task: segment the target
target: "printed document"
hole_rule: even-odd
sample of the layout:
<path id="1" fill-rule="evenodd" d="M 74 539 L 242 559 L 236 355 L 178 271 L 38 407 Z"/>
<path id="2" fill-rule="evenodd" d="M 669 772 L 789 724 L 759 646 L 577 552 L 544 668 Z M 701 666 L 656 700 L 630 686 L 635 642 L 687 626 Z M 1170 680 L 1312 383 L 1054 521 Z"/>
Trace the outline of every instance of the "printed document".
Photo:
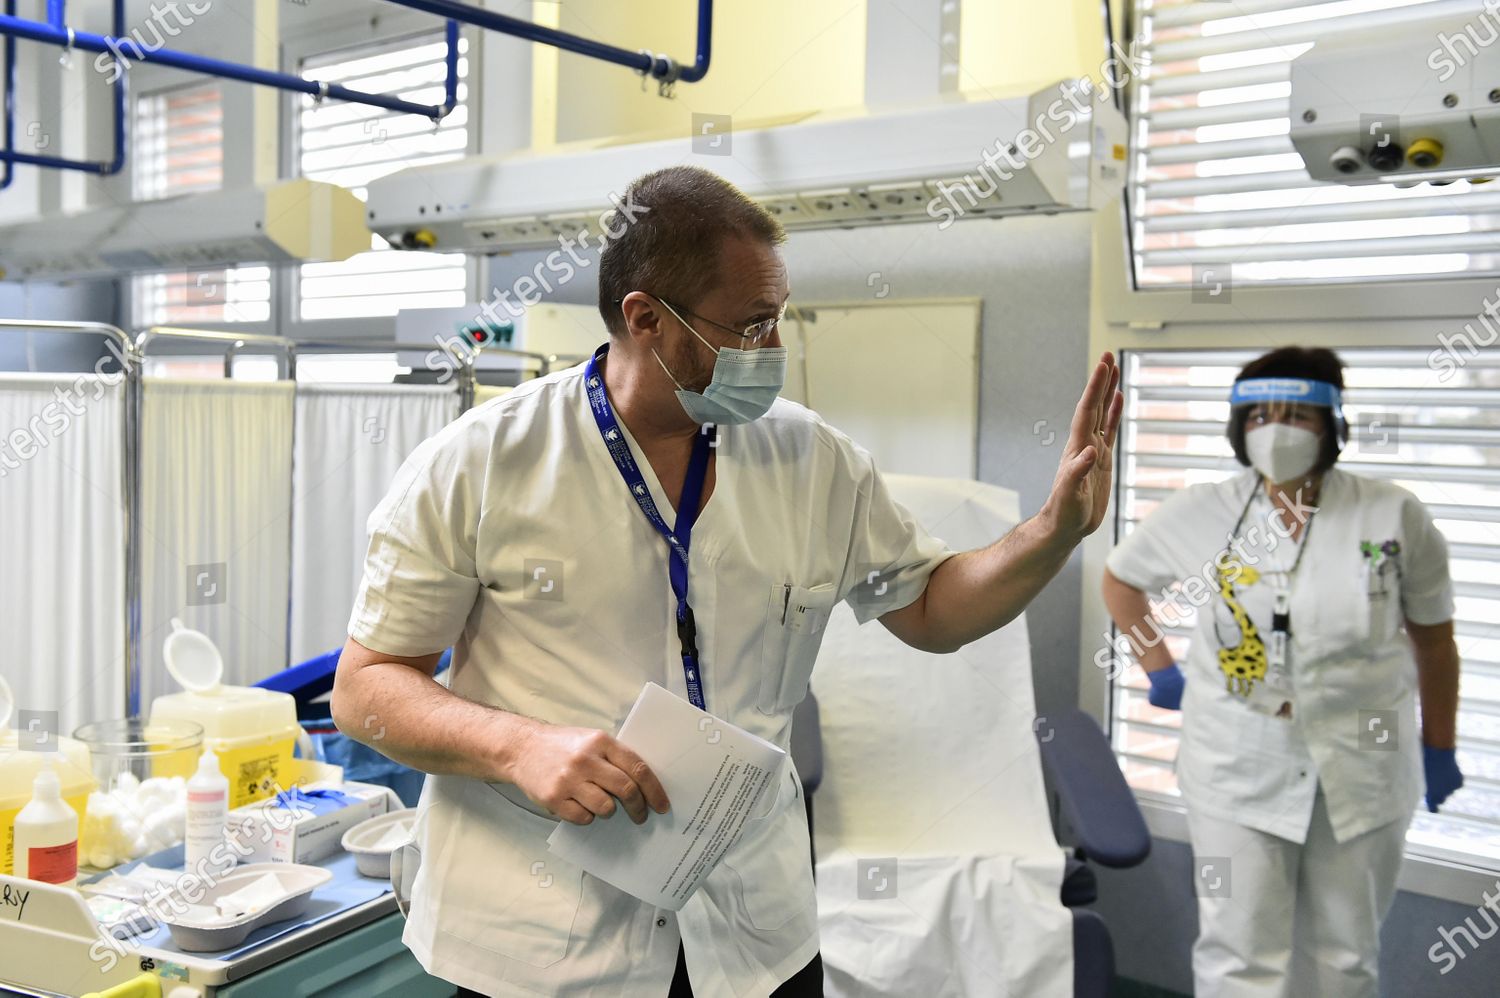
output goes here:
<path id="1" fill-rule="evenodd" d="M 665 816 L 649 810 L 645 824 L 635 825 L 620 806 L 609 820 L 597 818 L 586 827 L 563 821 L 548 839 L 550 851 L 597 877 L 650 904 L 679 911 L 736 840 L 747 820 L 766 816 L 775 803 L 779 780 L 784 778 L 786 753 L 776 745 L 703 711 L 656 684 L 647 683 L 616 737 L 643 758 L 663 785 L 672 806 Z"/>

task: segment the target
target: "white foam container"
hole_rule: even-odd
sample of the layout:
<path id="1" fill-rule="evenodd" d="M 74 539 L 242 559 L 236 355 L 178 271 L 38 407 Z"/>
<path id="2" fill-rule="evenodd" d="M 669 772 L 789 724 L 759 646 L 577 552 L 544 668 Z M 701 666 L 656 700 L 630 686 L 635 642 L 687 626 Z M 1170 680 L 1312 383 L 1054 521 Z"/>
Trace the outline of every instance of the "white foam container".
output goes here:
<path id="1" fill-rule="evenodd" d="M 359 873 L 364 876 L 379 879 L 390 879 L 390 858 L 393 852 L 411 838 L 416 819 L 416 809 L 404 809 L 394 811 L 365 820 L 346 831 L 341 840 L 341 845 L 344 850 L 354 855 Z M 403 840 L 390 847 L 377 847 L 377 843 L 392 829 L 401 829 L 406 833 Z"/>
<path id="2" fill-rule="evenodd" d="M 300 917 L 308 908 L 314 891 L 332 879 L 332 872 L 321 867 L 281 863 L 256 863 L 237 867 L 234 871 L 219 878 L 195 904 L 212 908 L 219 898 L 232 893 L 269 874 L 278 878 L 285 894 L 282 898 L 257 912 L 231 919 L 202 922 L 164 920 L 177 947 L 188 952 L 210 952 L 226 950 L 239 944 L 253 931 L 270 923 Z M 171 911 L 171 904 L 161 904 L 157 909 Z"/>

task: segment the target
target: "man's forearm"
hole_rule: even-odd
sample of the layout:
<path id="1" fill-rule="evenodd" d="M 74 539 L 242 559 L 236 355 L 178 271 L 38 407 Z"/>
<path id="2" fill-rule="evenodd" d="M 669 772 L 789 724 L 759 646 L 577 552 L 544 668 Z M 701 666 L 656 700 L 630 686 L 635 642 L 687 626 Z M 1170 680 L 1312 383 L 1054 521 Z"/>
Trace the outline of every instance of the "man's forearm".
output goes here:
<path id="1" fill-rule="evenodd" d="M 510 782 L 511 767 L 536 720 L 466 700 L 415 668 L 392 661 L 367 665 L 337 680 L 334 698 L 336 724 L 344 734 L 405 765 L 433 774 L 469 776 L 490 781 Z"/>
<path id="2" fill-rule="evenodd" d="M 1015 619 L 1060 570 L 1076 546 L 1076 540 L 1060 536 L 1042 516 L 1029 518 L 990 546 L 954 556 L 939 566 L 932 574 L 923 597 L 923 627 L 926 645 L 937 650 L 954 650 L 1001 627 Z"/>

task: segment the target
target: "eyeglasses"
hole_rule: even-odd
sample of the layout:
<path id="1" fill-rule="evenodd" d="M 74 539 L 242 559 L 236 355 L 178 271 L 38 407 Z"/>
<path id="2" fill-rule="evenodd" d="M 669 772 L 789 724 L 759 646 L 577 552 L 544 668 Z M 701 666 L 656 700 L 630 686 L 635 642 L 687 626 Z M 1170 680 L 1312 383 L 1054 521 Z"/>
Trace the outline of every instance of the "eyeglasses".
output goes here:
<path id="1" fill-rule="evenodd" d="M 685 314 L 738 337 L 747 344 L 759 345 L 776 332 L 780 322 L 785 316 L 785 305 L 776 316 L 750 325 L 741 330 L 721 323 L 689 310 L 658 295 L 653 295 L 673 310 Z M 615 304 L 621 304 L 624 299 L 617 299 Z"/>

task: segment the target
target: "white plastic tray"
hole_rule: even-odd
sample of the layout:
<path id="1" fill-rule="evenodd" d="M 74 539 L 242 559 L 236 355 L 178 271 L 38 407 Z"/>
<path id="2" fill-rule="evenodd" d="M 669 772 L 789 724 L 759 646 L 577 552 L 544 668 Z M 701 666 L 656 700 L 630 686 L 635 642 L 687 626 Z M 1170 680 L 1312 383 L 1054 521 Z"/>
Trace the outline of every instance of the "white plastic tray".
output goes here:
<path id="1" fill-rule="evenodd" d="M 404 841 L 409 841 L 416 819 L 416 809 L 401 809 L 370 818 L 347 830 L 341 840 L 342 848 L 354 856 L 359 873 L 364 876 L 379 879 L 390 879 L 390 858 L 395 847 L 376 848 L 375 844 L 394 828 L 402 829 L 406 834 Z"/>
<path id="2" fill-rule="evenodd" d="M 284 892 L 282 898 L 256 912 L 232 919 L 196 921 L 184 916 L 180 921 L 164 920 L 176 946 L 187 952 L 209 952 L 226 950 L 239 944 L 252 932 L 264 925 L 301 916 L 307 910 L 314 891 L 332 879 L 332 871 L 315 866 L 279 863 L 257 863 L 237 867 L 217 880 L 201 897 L 191 900 L 178 894 L 182 904 L 212 909 L 219 898 L 232 893 L 269 874 L 279 879 Z M 169 903 L 160 906 L 160 910 L 171 911 L 174 906 Z"/>

